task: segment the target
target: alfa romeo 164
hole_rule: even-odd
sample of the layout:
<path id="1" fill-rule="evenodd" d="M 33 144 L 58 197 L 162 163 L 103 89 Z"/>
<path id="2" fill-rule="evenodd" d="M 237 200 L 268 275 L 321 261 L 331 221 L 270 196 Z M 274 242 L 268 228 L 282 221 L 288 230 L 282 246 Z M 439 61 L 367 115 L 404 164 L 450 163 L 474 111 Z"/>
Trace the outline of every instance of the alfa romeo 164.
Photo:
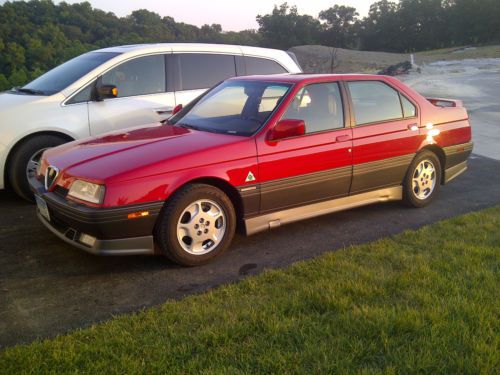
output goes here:
<path id="1" fill-rule="evenodd" d="M 29 180 L 36 197 L 39 218 L 45 226 L 62 239 L 79 248 L 97 254 L 162 254 L 181 265 L 194 266 L 207 262 L 228 248 L 237 228 L 248 235 L 295 221 L 377 202 L 400 200 L 413 207 L 424 207 L 436 197 L 441 184 L 446 184 L 466 170 L 468 157 L 472 150 L 471 129 L 466 110 L 459 100 L 425 98 L 394 78 L 374 75 L 286 75 L 239 77 L 224 81 L 183 108 L 177 107 L 169 120 L 70 143 L 45 151 L 36 174 Z"/>

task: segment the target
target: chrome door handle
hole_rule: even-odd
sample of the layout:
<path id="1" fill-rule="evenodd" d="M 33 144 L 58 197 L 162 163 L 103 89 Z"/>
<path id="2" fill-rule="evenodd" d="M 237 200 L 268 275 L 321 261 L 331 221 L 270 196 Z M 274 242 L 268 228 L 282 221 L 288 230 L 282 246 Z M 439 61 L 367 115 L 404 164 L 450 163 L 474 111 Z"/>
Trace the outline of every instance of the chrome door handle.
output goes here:
<path id="1" fill-rule="evenodd" d="M 161 108 L 157 108 L 153 110 L 159 115 L 171 114 L 173 110 L 173 107 L 165 107 Z"/>
<path id="2" fill-rule="evenodd" d="M 419 128 L 417 123 L 412 123 L 414 124 L 410 124 L 407 126 L 408 130 L 415 131 L 417 131 Z"/>

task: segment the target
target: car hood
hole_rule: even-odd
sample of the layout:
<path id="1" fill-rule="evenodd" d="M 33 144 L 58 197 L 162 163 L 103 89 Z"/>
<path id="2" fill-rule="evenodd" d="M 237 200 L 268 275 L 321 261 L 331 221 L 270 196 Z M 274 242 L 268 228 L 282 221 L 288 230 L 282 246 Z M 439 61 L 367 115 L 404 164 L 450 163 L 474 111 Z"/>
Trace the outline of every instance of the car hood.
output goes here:
<path id="1" fill-rule="evenodd" d="M 44 166 L 51 165 L 56 167 L 62 172 L 63 180 L 68 178 L 77 177 L 99 182 L 110 183 L 122 181 L 226 161 L 231 159 L 248 157 L 255 152 L 255 146 L 251 147 L 248 137 L 203 132 L 170 125 L 153 124 L 148 126 L 126 129 L 119 132 L 109 133 L 101 136 L 73 142 L 48 150 L 44 154 Z M 248 144 L 244 148 L 239 144 Z"/>

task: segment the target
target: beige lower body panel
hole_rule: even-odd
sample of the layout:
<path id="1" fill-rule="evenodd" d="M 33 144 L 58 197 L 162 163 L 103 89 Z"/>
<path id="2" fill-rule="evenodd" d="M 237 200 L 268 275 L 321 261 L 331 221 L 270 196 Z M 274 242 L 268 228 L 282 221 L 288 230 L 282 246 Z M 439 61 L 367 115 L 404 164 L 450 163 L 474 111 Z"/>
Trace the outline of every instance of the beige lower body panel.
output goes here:
<path id="1" fill-rule="evenodd" d="M 445 170 L 444 175 L 444 184 L 448 183 L 455 178 L 463 173 L 467 170 L 467 161 L 464 161 L 464 162 L 449 168 Z"/>
<path id="2" fill-rule="evenodd" d="M 340 198 L 288 209 L 267 214 L 247 219 L 245 219 L 245 226 L 247 235 L 250 235 L 286 224 L 314 217 L 370 204 L 402 199 L 402 186 L 396 186 Z"/>

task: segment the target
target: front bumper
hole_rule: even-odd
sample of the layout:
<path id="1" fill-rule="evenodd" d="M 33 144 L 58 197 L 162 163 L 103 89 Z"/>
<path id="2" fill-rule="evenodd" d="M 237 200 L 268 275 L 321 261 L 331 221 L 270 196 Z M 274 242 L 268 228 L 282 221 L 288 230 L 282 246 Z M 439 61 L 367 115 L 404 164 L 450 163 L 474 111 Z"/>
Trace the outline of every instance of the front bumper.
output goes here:
<path id="1" fill-rule="evenodd" d="M 122 255 L 155 254 L 155 248 L 152 234 L 156 219 L 163 205 L 163 202 L 157 202 L 113 208 L 94 208 L 82 205 L 68 200 L 56 192 L 47 192 L 41 182 L 35 178 L 30 178 L 31 188 L 35 194 L 45 201 L 50 215 L 50 221 L 43 217 L 37 209 L 37 214 L 41 222 L 54 234 L 66 242 L 82 250 L 98 255 Z M 128 219 L 128 214 L 143 211 L 148 211 L 150 215 L 134 219 Z M 82 234 L 86 234 L 95 238 L 91 246 L 81 241 Z"/>

